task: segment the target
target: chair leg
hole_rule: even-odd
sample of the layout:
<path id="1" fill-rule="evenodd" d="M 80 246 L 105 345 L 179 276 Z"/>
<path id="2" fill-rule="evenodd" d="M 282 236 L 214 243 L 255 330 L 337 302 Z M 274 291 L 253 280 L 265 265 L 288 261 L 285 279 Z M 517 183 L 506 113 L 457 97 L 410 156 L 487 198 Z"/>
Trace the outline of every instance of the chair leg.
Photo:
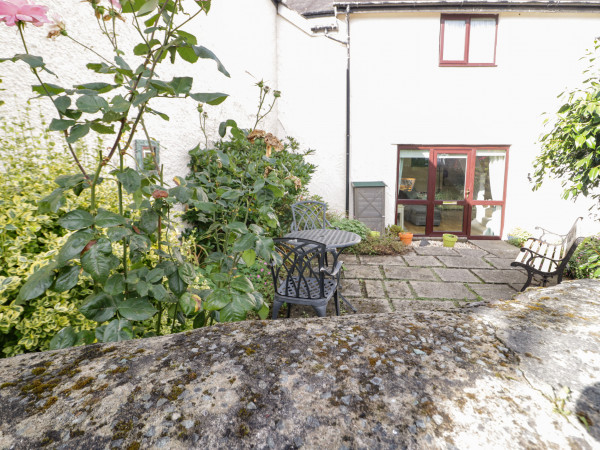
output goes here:
<path id="1" fill-rule="evenodd" d="M 272 318 L 273 320 L 277 318 L 280 308 L 281 307 L 283 303 L 281 302 L 275 301 L 273 305 Z"/>
<path id="2" fill-rule="evenodd" d="M 526 288 L 531 284 L 533 276 L 533 272 L 532 271 L 528 271 L 528 278 L 521 290 L 521 292 L 525 291 Z"/>
<path id="3" fill-rule="evenodd" d="M 287 303 L 286 302 L 287 308 L 287 318 L 290 318 L 291 311 L 292 305 L 293 304 Z"/>
<path id="4" fill-rule="evenodd" d="M 336 311 L 336 315 L 339 316 L 340 314 L 339 298 L 337 288 L 334 294 L 335 307 Z"/>
<path id="5" fill-rule="evenodd" d="M 325 317 L 326 315 L 326 305 L 318 307 L 313 307 L 319 317 Z"/>

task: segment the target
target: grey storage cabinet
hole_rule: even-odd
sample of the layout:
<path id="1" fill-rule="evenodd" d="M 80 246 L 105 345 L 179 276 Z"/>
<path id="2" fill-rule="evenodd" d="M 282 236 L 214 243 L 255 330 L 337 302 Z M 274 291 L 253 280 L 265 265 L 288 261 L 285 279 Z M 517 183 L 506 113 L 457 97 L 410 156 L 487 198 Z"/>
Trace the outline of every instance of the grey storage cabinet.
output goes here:
<path id="1" fill-rule="evenodd" d="M 373 182 L 353 182 L 354 218 L 362 222 L 374 231 L 384 232 L 385 224 L 385 183 L 381 181 Z"/>

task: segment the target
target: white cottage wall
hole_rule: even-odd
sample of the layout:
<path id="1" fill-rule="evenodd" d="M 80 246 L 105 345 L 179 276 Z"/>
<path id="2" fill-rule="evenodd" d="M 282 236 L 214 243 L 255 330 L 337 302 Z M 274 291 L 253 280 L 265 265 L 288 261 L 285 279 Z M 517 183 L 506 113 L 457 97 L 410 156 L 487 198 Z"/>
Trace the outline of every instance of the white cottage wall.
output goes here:
<path id="1" fill-rule="evenodd" d="M 271 0 L 221 0 L 213 2 L 210 13 L 191 22 L 185 29 L 198 37 L 198 43 L 213 51 L 231 74 L 231 78 L 227 78 L 218 72 L 213 60 L 201 60 L 193 65 L 179 59 L 173 66 L 167 61 L 158 69 L 162 80 L 171 80 L 173 76 L 192 76 L 194 80 L 193 92 L 224 92 L 231 96 L 219 106 L 208 106 L 210 140 L 218 139 L 218 125 L 222 120 L 233 119 L 242 127 L 253 126 L 258 103 L 258 88 L 253 86 L 261 79 L 276 90 L 277 84 L 276 47 L 276 8 Z M 165 165 L 166 180 L 170 180 L 176 175 L 184 176 L 188 171 L 188 151 L 205 138 L 201 134 L 195 101 L 154 99 L 150 103 L 152 107 L 171 116 L 168 122 L 155 116 L 145 115 L 151 137 L 159 141 L 161 148 L 161 162 Z M 69 87 L 76 83 L 98 81 L 99 76 L 85 68 L 86 63 L 99 61 L 98 57 L 75 44 L 66 37 L 60 36 L 53 40 L 47 39 L 48 27 L 37 28 L 28 24 L 26 33 L 29 49 L 32 54 L 43 56 L 49 68 L 58 75 L 58 79 L 43 73 L 44 81 Z M 100 33 L 90 5 L 85 2 L 66 2 L 62 0 L 41 0 L 37 3 L 49 6 L 49 15 L 57 14 L 62 17 L 71 36 L 88 45 L 109 59 L 113 58 L 111 47 Z M 38 84 L 25 64 L 6 62 L 0 65 L 1 88 L 6 89 L 0 95 L 7 102 L 0 109 L 3 120 L 14 120 L 32 94 L 30 84 Z M 131 16 L 125 13 L 126 25 L 117 21 L 119 37 L 126 54 L 126 59 L 133 68 L 141 61 L 129 51 L 141 39 L 130 25 Z M 24 51 L 16 28 L 8 28 L 2 24 L 0 30 L 0 46 L 4 58 Z M 48 120 L 56 115 L 47 99 L 33 101 L 35 106 L 39 104 Z M 270 130 L 277 129 L 277 112 L 275 109 L 261 126 Z M 189 11 L 197 9 L 192 0 L 185 0 Z M 139 139 L 146 138 L 140 133 Z"/>
<path id="2" fill-rule="evenodd" d="M 548 180 L 540 191 L 533 193 L 526 175 L 533 171 L 532 162 L 541 147 L 536 143 L 543 130 L 543 112 L 556 112 L 560 104 L 556 96 L 567 87 L 577 87 L 583 79 L 582 72 L 585 65 L 580 59 L 592 45 L 600 27 L 600 15 L 579 13 L 499 13 L 497 52 L 497 67 L 439 67 L 440 12 L 356 14 L 351 15 L 351 106 L 352 110 L 351 181 L 383 181 L 388 185 L 386 198 L 387 224 L 394 222 L 397 157 L 396 144 L 510 145 L 507 197 L 504 234 L 516 226 L 532 229 L 537 225 L 566 232 L 577 215 L 586 217 L 584 233 L 598 232 L 598 225 L 589 218 L 588 207 L 592 204 L 585 199 L 576 203 L 561 200 L 559 181 Z"/>
<path id="3" fill-rule="evenodd" d="M 281 13 L 278 22 L 277 47 L 278 79 L 282 95 L 279 107 L 279 118 L 283 136 L 291 136 L 299 140 L 301 147 L 315 149 L 315 153 L 307 159 L 318 167 L 309 186 L 310 192 L 322 196 L 332 210 L 345 211 L 345 147 L 346 125 L 345 117 L 346 105 L 346 45 L 328 39 L 322 34 L 315 35 L 309 28 L 318 25 L 334 25 L 336 20 L 332 17 L 307 21 L 283 6 L 279 6 Z M 345 31 L 334 35 L 338 39 L 345 39 Z"/>

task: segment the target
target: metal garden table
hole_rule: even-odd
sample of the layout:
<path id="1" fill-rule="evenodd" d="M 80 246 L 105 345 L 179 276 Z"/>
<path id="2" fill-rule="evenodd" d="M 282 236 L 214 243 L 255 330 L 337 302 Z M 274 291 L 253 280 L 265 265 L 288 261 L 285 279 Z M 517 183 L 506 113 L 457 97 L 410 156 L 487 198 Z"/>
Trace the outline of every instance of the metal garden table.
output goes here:
<path id="1" fill-rule="evenodd" d="M 334 258 L 333 265 L 334 267 L 343 250 L 357 244 L 361 241 L 361 237 L 354 233 L 342 230 L 330 229 L 313 229 L 309 230 L 302 230 L 290 232 L 283 237 L 286 238 L 298 238 L 311 240 L 326 245 L 327 250 L 332 253 Z M 357 312 L 356 308 L 340 293 L 340 295 L 343 301 L 351 308 L 353 312 Z"/>

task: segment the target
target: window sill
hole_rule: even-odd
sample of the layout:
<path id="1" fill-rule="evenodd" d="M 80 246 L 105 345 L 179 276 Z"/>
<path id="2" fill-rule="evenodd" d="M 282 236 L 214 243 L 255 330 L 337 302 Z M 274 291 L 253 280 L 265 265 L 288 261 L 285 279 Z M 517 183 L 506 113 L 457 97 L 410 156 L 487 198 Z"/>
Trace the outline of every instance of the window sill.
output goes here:
<path id="1" fill-rule="evenodd" d="M 497 67 L 497 64 L 493 63 L 444 63 L 440 62 L 438 67 Z"/>

